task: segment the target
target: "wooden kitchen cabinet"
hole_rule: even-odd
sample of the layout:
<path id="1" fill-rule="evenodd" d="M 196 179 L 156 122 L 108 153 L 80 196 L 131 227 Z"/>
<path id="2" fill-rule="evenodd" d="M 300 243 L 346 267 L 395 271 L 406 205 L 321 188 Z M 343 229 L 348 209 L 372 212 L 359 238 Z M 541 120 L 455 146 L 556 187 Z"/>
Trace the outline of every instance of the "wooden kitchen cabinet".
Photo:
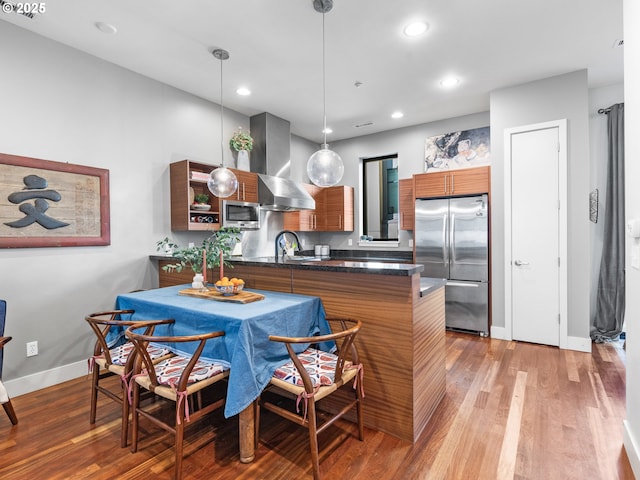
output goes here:
<path id="1" fill-rule="evenodd" d="M 171 227 L 172 231 L 200 231 L 215 230 L 219 228 L 220 211 L 219 206 L 219 199 L 208 190 L 207 183 L 208 174 L 217 166 L 187 160 L 183 160 L 170 164 L 170 189 Z M 211 207 L 208 211 L 196 210 L 192 208 L 193 200 L 196 194 L 205 194 L 209 196 L 209 203 Z"/>
<path id="2" fill-rule="evenodd" d="M 284 213 L 284 229 L 296 231 L 354 231 L 354 188 L 348 186 L 318 187 L 314 185 L 303 184 L 317 204 L 315 210 L 304 210 Z"/>
<path id="3" fill-rule="evenodd" d="M 414 190 L 415 198 L 422 198 L 477 194 L 486 193 L 490 193 L 490 167 L 487 166 L 447 171 L 445 172 L 423 173 L 414 175 Z"/>
<path id="4" fill-rule="evenodd" d="M 413 177 L 408 179 L 399 179 L 399 210 L 400 216 L 399 223 L 400 221 L 399 229 L 404 230 L 414 230 L 415 218 L 415 204 L 414 185 L 414 181 Z"/>
<path id="5" fill-rule="evenodd" d="M 207 180 L 210 172 L 219 166 L 185 160 L 170 164 L 171 225 L 172 231 L 198 231 L 217 230 L 220 226 L 220 199 L 212 194 L 207 187 Z M 235 169 L 231 169 L 238 179 L 238 189 L 234 194 L 222 199 L 236 200 L 248 202 L 258 202 L 258 179 L 255 173 Z M 211 207 L 208 211 L 196 210 L 192 208 L 193 199 L 196 194 L 205 194 L 209 196 L 209 203 Z"/>
<path id="6" fill-rule="evenodd" d="M 324 195 L 324 226 L 323 231 L 354 231 L 354 188 L 349 186 L 335 186 L 325 188 L 323 193 Z"/>
<path id="7" fill-rule="evenodd" d="M 256 173 L 241 170 L 229 169 L 236 175 L 238 182 L 238 189 L 233 195 L 227 198 L 239 201 L 248 202 L 258 202 L 258 178 Z"/>
<path id="8" fill-rule="evenodd" d="M 324 208 L 324 204 L 320 197 L 323 189 L 311 184 L 303 184 L 304 187 L 316 202 L 316 208 L 313 210 L 303 210 L 284 213 L 284 230 L 301 231 L 318 231 L 318 215 Z"/>

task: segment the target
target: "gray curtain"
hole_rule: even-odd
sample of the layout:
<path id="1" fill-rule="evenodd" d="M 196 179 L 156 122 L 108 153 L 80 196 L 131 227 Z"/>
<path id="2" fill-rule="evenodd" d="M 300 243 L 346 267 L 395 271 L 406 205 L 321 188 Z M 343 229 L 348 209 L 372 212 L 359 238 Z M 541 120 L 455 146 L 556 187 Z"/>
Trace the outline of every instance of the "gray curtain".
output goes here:
<path id="1" fill-rule="evenodd" d="M 603 247 L 598 284 L 596 311 L 591 330 L 591 338 L 598 343 L 617 338 L 622 330 L 624 317 L 625 303 L 625 221 L 624 198 L 624 104 L 615 104 L 608 109 L 608 159 L 606 200 Z"/>

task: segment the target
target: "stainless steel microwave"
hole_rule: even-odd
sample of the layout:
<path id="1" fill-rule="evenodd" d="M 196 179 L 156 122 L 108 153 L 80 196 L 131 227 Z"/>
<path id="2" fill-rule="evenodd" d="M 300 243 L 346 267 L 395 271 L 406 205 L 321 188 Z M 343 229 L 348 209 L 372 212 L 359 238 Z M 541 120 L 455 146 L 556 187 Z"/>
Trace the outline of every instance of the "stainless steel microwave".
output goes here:
<path id="1" fill-rule="evenodd" d="M 260 207 L 259 203 L 222 200 L 222 226 L 227 228 L 234 227 L 243 230 L 256 230 L 260 228 Z"/>

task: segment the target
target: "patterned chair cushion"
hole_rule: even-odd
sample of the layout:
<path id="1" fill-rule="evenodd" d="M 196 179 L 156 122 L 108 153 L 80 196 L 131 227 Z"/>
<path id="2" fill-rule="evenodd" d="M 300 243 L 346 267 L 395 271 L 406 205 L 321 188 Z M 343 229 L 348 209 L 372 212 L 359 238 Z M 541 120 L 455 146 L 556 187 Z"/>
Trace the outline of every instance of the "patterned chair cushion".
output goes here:
<path id="1" fill-rule="evenodd" d="M 303 353 L 297 355 L 304 366 L 310 377 L 314 388 L 320 386 L 327 386 L 333 384 L 337 358 L 334 354 L 311 348 L 307 348 Z M 302 378 L 291 360 L 278 368 L 274 373 L 274 377 L 297 386 L 303 386 Z M 349 361 L 345 366 L 347 370 L 350 366 Z"/>
<path id="2" fill-rule="evenodd" d="M 128 358 L 134 348 L 133 344 L 130 341 L 124 344 L 109 350 L 113 365 L 125 366 Z M 147 350 L 149 353 L 151 360 L 153 360 L 169 354 L 171 351 L 164 347 L 152 344 L 148 344 Z"/>
<path id="3" fill-rule="evenodd" d="M 159 384 L 173 387 L 178 382 L 183 371 L 191 358 L 178 355 L 162 361 L 155 365 L 156 376 Z M 228 368 L 221 364 L 198 360 L 191 373 L 188 380 L 188 384 L 190 384 L 210 378 L 221 373 Z"/>

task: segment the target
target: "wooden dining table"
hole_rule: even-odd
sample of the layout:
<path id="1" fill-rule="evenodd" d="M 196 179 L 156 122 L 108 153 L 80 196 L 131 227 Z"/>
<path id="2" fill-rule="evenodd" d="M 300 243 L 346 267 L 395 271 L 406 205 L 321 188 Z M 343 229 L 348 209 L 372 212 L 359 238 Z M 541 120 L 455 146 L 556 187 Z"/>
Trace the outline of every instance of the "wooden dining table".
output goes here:
<path id="1" fill-rule="evenodd" d="M 246 463 L 253 461 L 255 446 L 255 402 L 269 382 L 276 368 L 290 359 L 283 344 L 269 341 L 268 336 L 272 334 L 299 337 L 330 333 L 321 299 L 313 296 L 266 291 L 250 290 L 263 298 L 247 303 L 237 303 L 230 301 L 220 301 L 209 298 L 197 298 L 186 294 L 191 285 L 180 285 L 118 295 L 115 308 L 134 310 L 133 319 L 152 319 L 173 318 L 176 323 L 156 329 L 157 335 L 189 335 L 214 331 L 225 331 L 224 337 L 208 342 L 202 353 L 202 358 L 225 362 L 230 366 L 224 415 L 228 418 L 239 414 L 239 439 L 240 461 Z M 115 343 L 124 331 L 114 333 L 111 341 Z"/>

